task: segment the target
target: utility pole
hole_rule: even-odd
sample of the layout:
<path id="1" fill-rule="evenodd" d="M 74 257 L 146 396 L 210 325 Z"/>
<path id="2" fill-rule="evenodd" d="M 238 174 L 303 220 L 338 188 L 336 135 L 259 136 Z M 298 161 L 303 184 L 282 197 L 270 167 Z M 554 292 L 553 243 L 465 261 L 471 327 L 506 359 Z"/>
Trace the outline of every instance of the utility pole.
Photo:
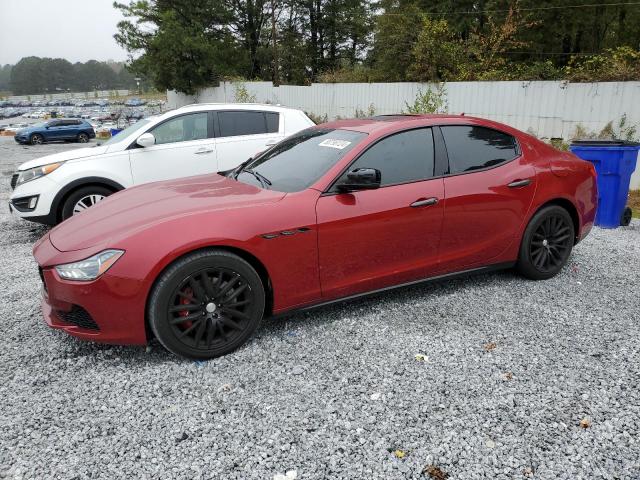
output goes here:
<path id="1" fill-rule="evenodd" d="M 279 86 L 279 76 L 277 44 L 276 31 L 276 0 L 271 0 L 272 10 L 272 26 L 273 60 L 273 86 Z"/>

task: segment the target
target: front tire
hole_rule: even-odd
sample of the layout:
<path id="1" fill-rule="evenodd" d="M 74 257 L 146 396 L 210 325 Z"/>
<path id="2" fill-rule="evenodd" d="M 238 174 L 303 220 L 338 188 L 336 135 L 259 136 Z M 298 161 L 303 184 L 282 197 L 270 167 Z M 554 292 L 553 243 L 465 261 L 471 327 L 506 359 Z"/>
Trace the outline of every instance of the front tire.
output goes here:
<path id="1" fill-rule="evenodd" d="M 221 250 L 212 249 L 193 253 L 176 261 L 158 279 L 149 298 L 148 309 L 149 324 L 156 337 L 165 348 L 176 355 L 193 359 L 211 359 L 229 353 L 245 343 L 257 328 L 264 315 L 265 293 L 261 279 L 253 267 L 237 255 Z"/>
<path id="2" fill-rule="evenodd" d="M 80 188 L 69 195 L 63 204 L 61 212 L 61 219 L 65 220 L 76 214 L 89 208 L 113 193 L 112 191 L 104 187 L 95 185 L 97 186 L 89 186 Z"/>
<path id="3" fill-rule="evenodd" d="M 573 246 L 575 237 L 574 224 L 567 210 L 559 206 L 553 205 L 542 209 L 534 215 L 526 229 L 521 244 L 517 266 L 517 270 L 525 277 L 535 280 L 541 280 L 550 278 L 558 274 L 567 262 Z"/>
<path id="4" fill-rule="evenodd" d="M 44 137 L 40 134 L 33 134 L 30 139 L 30 143 L 33 145 L 40 145 L 44 143 Z"/>
<path id="5" fill-rule="evenodd" d="M 77 142 L 80 143 L 88 143 L 89 141 L 89 136 L 85 133 L 80 133 L 77 137 Z"/>

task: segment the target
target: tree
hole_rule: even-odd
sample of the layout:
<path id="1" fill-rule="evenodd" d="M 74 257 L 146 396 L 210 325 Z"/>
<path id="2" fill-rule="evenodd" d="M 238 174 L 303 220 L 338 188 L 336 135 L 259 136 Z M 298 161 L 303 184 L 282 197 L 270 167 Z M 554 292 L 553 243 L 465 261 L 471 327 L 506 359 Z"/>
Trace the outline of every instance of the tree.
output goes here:
<path id="1" fill-rule="evenodd" d="M 116 41 L 131 53 L 141 53 L 140 57 L 131 62 L 132 71 L 147 75 L 159 89 L 174 89 L 188 93 L 194 93 L 196 89 L 214 83 L 220 76 L 233 71 L 228 64 L 234 59 L 231 36 L 225 29 L 229 14 L 217 0 L 203 0 L 193 3 L 186 0 L 165 0 L 147 1 L 141 0 L 126 4 L 114 3 L 114 6 L 122 11 L 126 19 L 118 23 L 118 32 L 115 36 Z"/>
<path id="2" fill-rule="evenodd" d="M 422 27 L 412 51 L 413 59 L 409 69 L 409 73 L 412 79 L 419 81 L 442 81 L 456 78 L 459 73 L 461 65 L 465 62 L 464 46 L 461 40 L 457 39 L 450 29 L 448 23 L 444 20 L 433 20 L 424 14 L 422 21 Z"/>
<path id="3" fill-rule="evenodd" d="M 7 91 L 10 87 L 10 82 L 12 66 L 13 65 L 7 64 L 0 67 L 0 91 Z"/>
<path id="4" fill-rule="evenodd" d="M 422 15 L 416 3 L 407 3 L 400 0 L 382 0 L 381 5 L 384 12 L 378 17 L 375 33 L 375 39 L 370 60 L 378 78 L 387 81 L 405 81 L 409 79 L 408 71 L 413 61 L 413 48 L 417 41 L 422 24 Z"/>

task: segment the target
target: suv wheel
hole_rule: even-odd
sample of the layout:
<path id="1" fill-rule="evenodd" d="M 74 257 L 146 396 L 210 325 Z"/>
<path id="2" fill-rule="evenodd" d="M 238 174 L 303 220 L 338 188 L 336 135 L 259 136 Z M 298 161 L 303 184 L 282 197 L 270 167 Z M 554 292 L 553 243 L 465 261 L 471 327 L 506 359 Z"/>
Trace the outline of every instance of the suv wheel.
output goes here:
<path id="1" fill-rule="evenodd" d="M 62 207 L 61 216 L 62 220 L 66 220 L 72 216 L 81 212 L 94 205 L 113 193 L 111 190 L 101 186 L 87 186 L 77 190 L 67 197 Z"/>
<path id="2" fill-rule="evenodd" d="M 85 133 L 80 133 L 77 138 L 77 141 L 80 143 L 87 143 L 89 140 L 89 136 Z"/>
<path id="3" fill-rule="evenodd" d="M 42 135 L 38 134 L 33 134 L 30 139 L 30 143 L 33 145 L 39 145 L 44 143 L 44 138 Z"/>

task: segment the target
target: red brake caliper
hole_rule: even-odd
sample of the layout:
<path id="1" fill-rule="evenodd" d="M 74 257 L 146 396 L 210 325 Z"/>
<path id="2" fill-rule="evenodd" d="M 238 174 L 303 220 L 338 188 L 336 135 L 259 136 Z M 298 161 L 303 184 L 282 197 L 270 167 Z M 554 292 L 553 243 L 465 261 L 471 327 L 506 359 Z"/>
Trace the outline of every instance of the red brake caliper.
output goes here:
<path id="1" fill-rule="evenodd" d="M 189 320 L 179 324 L 183 331 L 191 327 L 193 322 Z M 193 293 L 192 289 L 190 287 L 186 287 L 182 292 L 185 296 L 192 297 Z M 190 313 L 188 310 L 178 311 L 178 315 L 184 317 L 188 316 Z M 180 304 L 187 305 L 191 303 L 187 298 L 181 297 Z"/>

